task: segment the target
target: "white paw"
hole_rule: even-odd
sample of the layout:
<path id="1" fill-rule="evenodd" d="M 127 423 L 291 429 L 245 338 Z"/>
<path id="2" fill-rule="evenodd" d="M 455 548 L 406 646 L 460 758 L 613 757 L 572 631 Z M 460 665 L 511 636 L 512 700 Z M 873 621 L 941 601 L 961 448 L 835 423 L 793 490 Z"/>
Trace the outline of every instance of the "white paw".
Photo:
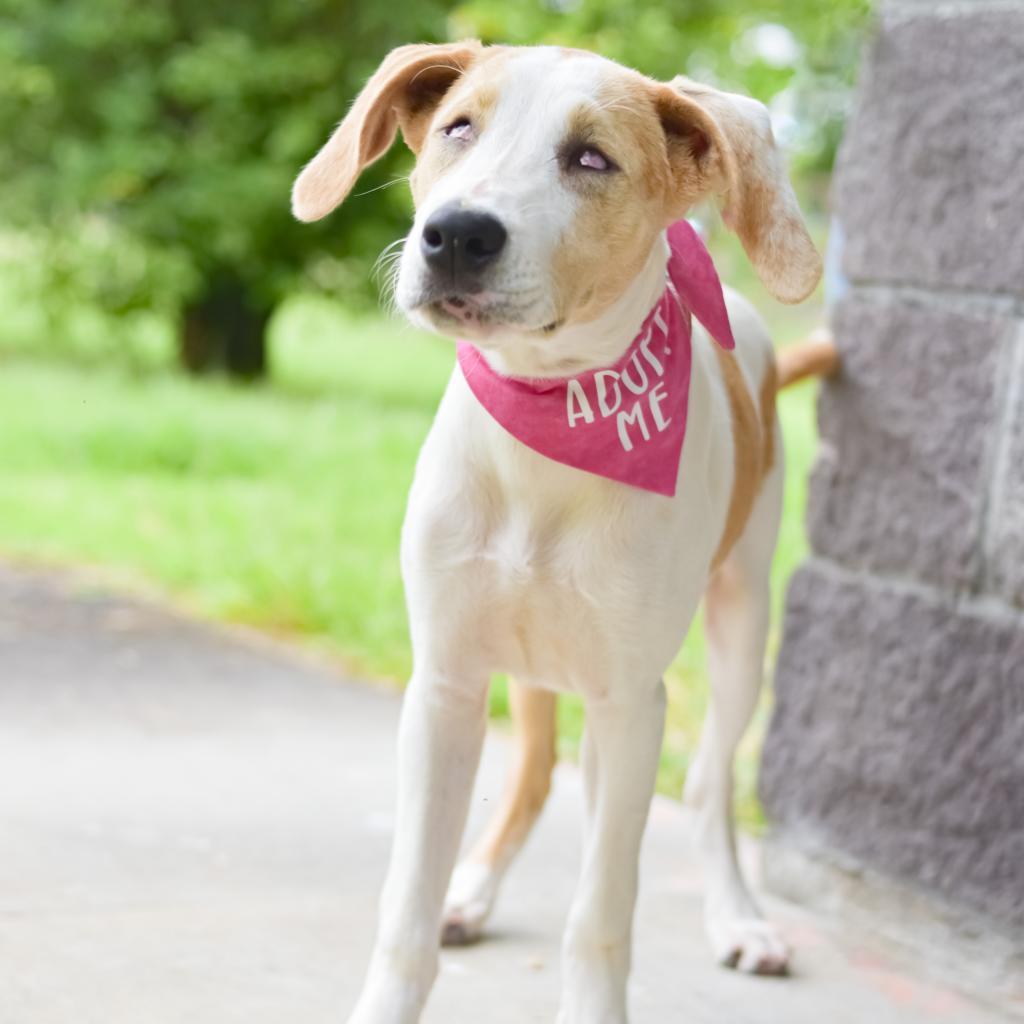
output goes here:
<path id="1" fill-rule="evenodd" d="M 564 1001 L 557 1018 L 557 1024 L 629 1024 L 624 999 L 616 999 L 609 1003 L 598 999 L 586 999 L 573 1001 L 571 1006 Z"/>
<path id="2" fill-rule="evenodd" d="M 465 862 L 458 865 L 453 874 L 443 911 L 441 941 L 444 946 L 460 946 L 470 944 L 479 940 L 496 898 L 499 878 L 491 867 L 482 863 Z"/>
<path id="3" fill-rule="evenodd" d="M 610 928 L 580 928 L 569 923 L 563 946 L 562 975 L 562 995 L 559 1024 L 628 1024 L 627 1001 L 627 988 L 630 960 L 629 938 L 614 942 Z"/>
<path id="4" fill-rule="evenodd" d="M 624 1006 L 617 1006 L 598 1005 L 591 1001 L 585 1005 L 577 1005 L 570 1008 L 563 1007 L 560 1011 L 557 1018 L 557 1024 L 628 1024 L 627 1012 Z"/>
<path id="5" fill-rule="evenodd" d="M 582 1024 L 614 1024 L 628 1024 L 627 1018 L 614 1012 L 597 1016 L 586 1016 L 572 1015 L 562 1010 L 557 1017 L 557 1024 L 574 1024 L 578 1021 Z"/>
<path id="6" fill-rule="evenodd" d="M 437 971 L 438 953 L 435 944 L 425 946 L 394 949 L 389 953 L 375 952 L 370 964 L 360 997 L 348 1020 L 348 1024 L 417 1024 Z"/>
<path id="7" fill-rule="evenodd" d="M 421 1001 L 411 991 L 396 987 L 390 991 L 372 991 L 364 993 L 348 1020 L 348 1024 L 415 1024 L 419 1020 Z"/>
<path id="8" fill-rule="evenodd" d="M 707 919 L 707 930 L 716 958 L 721 965 L 750 974 L 772 976 L 780 976 L 788 973 L 791 951 L 773 925 L 759 917 L 733 917 L 720 916 Z"/>

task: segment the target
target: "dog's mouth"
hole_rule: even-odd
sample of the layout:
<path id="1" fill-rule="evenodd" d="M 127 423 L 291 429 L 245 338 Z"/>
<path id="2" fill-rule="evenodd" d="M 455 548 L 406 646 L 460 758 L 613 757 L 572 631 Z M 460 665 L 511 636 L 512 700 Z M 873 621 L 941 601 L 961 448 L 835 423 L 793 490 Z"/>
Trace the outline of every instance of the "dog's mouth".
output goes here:
<path id="1" fill-rule="evenodd" d="M 465 296 L 457 294 L 453 294 L 437 300 L 429 305 L 431 310 L 442 317 L 464 326 L 481 325 L 489 320 L 487 303 L 482 301 L 479 296 Z"/>
<path id="2" fill-rule="evenodd" d="M 557 319 L 540 325 L 527 323 L 517 312 L 495 297 L 481 294 L 452 294 L 423 303 L 418 309 L 439 329 L 445 331 L 458 331 L 470 337 L 482 339 L 499 330 L 510 330 L 518 333 L 547 335 L 556 331 L 561 324 Z"/>

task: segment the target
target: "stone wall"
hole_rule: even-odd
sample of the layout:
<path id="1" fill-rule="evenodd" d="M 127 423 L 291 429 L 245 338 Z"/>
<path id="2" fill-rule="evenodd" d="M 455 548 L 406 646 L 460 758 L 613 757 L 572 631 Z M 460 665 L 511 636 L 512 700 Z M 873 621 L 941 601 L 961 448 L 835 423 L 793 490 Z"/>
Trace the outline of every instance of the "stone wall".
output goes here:
<path id="1" fill-rule="evenodd" d="M 852 286 L 835 311 L 833 326 L 844 364 L 840 377 L 823 387 L 819 410 L 823 446 L 812 477 L 808 517 L 813 555 L 791 581 L 776 679 L 776 705 L 764 753 L 760 788 L 778 848 L 868 871 L 938 897 L 1024 941 L 1024 3 L 900 3 L 886 5 L 864 65 L 857 107 L 840 155 L 834 200 L 846 237 L 842 267 Z"/>

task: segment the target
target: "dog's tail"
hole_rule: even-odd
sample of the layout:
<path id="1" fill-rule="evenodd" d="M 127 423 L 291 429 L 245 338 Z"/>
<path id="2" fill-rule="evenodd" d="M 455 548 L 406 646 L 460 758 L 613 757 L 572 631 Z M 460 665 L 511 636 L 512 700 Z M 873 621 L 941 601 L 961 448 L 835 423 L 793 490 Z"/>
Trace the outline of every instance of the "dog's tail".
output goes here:
<path id="1" fill-rule="evenodd" d="M 787 347 L 779 351 L 777 357 L 778 391 L 810 376 L 830 377 L 836 373 L 840 365 L 839 356 L 831 332 L 828 328 L 822 327 L 814 331 L 803 341 Z"/>

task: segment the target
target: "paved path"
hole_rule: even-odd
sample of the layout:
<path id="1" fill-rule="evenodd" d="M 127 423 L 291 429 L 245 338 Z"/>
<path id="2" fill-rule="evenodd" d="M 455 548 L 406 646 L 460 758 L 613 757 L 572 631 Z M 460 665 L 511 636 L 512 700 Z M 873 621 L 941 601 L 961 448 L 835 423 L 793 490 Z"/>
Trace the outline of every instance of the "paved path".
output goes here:
<path id="1" fill-rule="evenodd" d="M 392 757 L 398 702 L 393 695 L 349 683 L 284 651 L 183 620 L 154 606 L 112 596 L 73 579 L 0 569 L 0 1024 L 344 1024 L 364 966 L 389 838 L 394 784 Z M 977 1024 L 1009 1020 L 948 990 L 902 973 L 879 951 L 791 907 L 769 904 L 798 950 L 795 977 L 785 980 L 746 978 L 712 967 L 700 933 L 698 879 L 688 853 L 685 815 L 675 804 L 658 800 L 645 849 L 633 996 L 634 1024 L 909 1024 L 937 1021 Z M 426 1024 L 518 1024 L 554 1021 L 558 984 L 558 938 L 576 872 L 581 789 L 574 769 L 560 768 L 551 804 L 500 905 L 492 942 L 446 955 Z M 497 737 L 490 741 L 473 814 L 484 815 L 497 796 L 507 746 Z"/>

